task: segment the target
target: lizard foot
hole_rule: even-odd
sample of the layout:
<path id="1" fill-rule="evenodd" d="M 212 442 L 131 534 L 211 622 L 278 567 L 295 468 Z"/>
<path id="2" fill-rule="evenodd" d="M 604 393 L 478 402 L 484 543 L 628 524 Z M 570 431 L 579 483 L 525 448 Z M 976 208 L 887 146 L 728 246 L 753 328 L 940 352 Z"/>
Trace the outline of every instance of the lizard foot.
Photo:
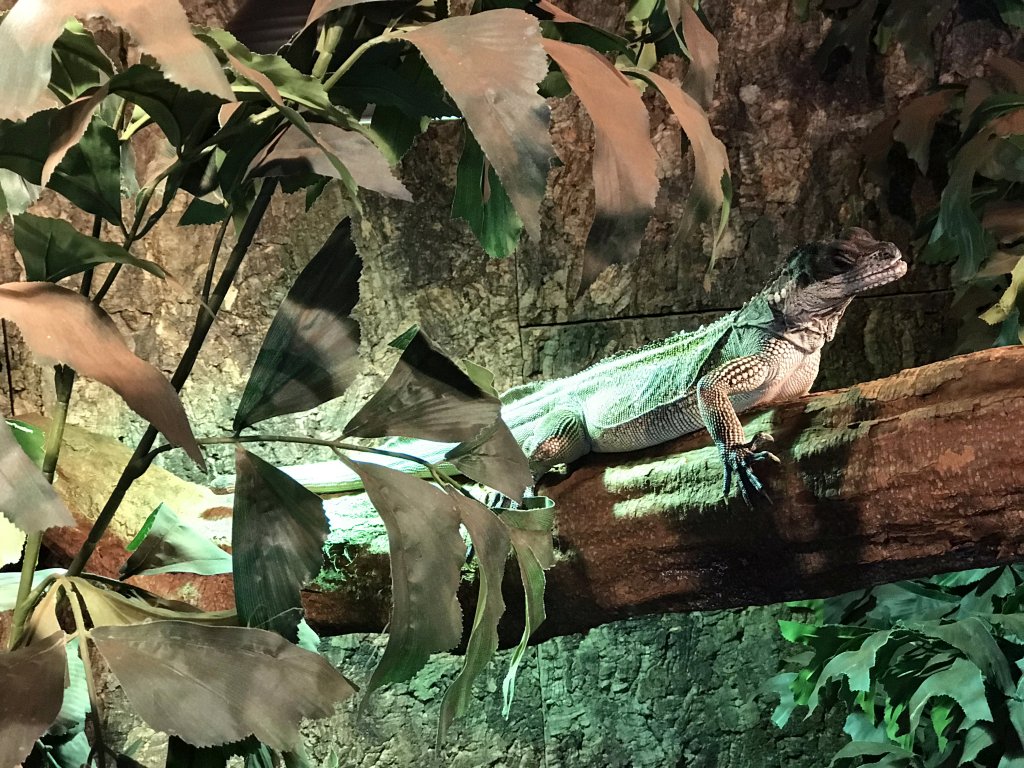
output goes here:
<path id="1" fill-rule="evenodd" d="M 779 458 L 764 448 L 775 441 L 768 432 L 761 432 L 756 434 L 750 442 L 726 449 L 723 453 L 724 473 L 724 495 L 728 498 L 732 485 L 733 474 L 737 477 L 737 484 L 741 495 L 747 506 L 753 506 L 752 498 L 759 494 L 770 504 L 771 500 L 765 491 L 763 485 L 753 471 L 753 463 L 760 461 L 769 460 L 777 463 L 781 463 Z"/>

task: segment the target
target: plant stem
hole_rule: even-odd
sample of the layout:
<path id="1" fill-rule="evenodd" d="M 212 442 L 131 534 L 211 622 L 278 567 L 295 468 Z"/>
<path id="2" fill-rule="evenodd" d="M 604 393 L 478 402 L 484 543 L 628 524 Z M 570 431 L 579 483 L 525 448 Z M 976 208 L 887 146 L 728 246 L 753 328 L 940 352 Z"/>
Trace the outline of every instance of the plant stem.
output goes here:
<path id="1" fill-rule="evenodd" d="M 277 185 L 275 180 L 267 179 L 263 183 L 207 304 L 199 308 L 194 329 L 188 345 L 171 379 L 172 386 L 179 391 L 191 373 L 199 353 L 268 207 Z M 151 450 L 158 431 L 150 425 L 144 433 L 104 506 L 90 530 L 86 540 L 68 569 L 69 576 L 76 576 L 81 573 L 134 481 L 143 475 L 153 460 Z"/>
<path id="2" fill-rule="evenodd" d="M 335 50 L 341 38 L 342 26 L 333 15 L 323 22 L 325 23 L 321 29 L 316 48 L 316 58 L 312 70 L 312 76 L 318 80 L 322 80 L 328 69 Z"/>
<path id="3" fill-rule="evenodd" d="M 366 41 L 358 47 L 324 83 L 324 88 L 329 91 L 355 64 L 361 56 L 371 48 L 377 45 L 395 41 L 404 38 L 404 32 L 396 31 L 386 33 Z"/>
<path id="4" fill-rule="evenodd" d="M 45 448 L 41 469 L 46 480 L 52 485 L 55 474 L 64 432 L 69 404 L 73 388 L 75 373 L 69 366 L 55 366 L 56 406 L 46 436 Z M 31 609 L 31 602 L 28 598 L 32 590 L 32 582 L 42 543 L 42 531 L 27 535 L 15 608 L 12 620 L 11 648 L 17 643 L 23 633 L 25 624 Z"/>

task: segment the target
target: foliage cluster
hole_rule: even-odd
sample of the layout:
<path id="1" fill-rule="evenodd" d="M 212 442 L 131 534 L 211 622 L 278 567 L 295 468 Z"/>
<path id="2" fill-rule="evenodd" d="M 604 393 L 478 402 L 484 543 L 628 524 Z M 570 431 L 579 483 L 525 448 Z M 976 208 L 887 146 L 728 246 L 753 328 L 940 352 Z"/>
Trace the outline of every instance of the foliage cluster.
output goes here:
<path id="1" fill-rule="evenodd" d="M 876 127 L 865 143 L 866 177 L 881 186 L 889 209 L 915 226 L 920 258 L 927 263 L 949 263 L 964 321 L 959 345 L 965 350 L 1024 342 L 1020 318 L 1020 286 L 1024 271 L 1021 259 L 1024 165 L 1024 65 L 1015 59 L 995 56 L 987 64 L 987 74 L 958 83 L 935 82 L 928 92 L 915 96 Z M 807 0 L 796 5 L 803 18 L 816 8 L 833 15 L 833 23 L 815 58 L 823 76 L 832 77 L 848 62 L 861 77 L 869 64 L 872 45 L 884 54 L 898 42 L 910 63 L 933 73 L 935 53 L 933 42 L 947 25 L 973 15 L 1012 31 L 1024 27 L 1024 1 L 996 0 L 990 3 L 958 3 L 948 0 L 922 5 L 908 0 Z"/>
<path id="2" fill-rule="evenodd" d="M 596 29 L 547 2 L 480 3 L 461 16 L 434 2 L 359 3 L 317 0 L 299 29 L 272 29 L 285 45 L 279 53 L 259 52 L 222 29 L 190 28 L 178 3 L 122 3 L 111 0 L 20 0 L 0 23 L 0 69 L 8 76 L 0 101 L 0 192 L 27 280 L 0 285 L 0 316 L 16 323 L 36 356 L 55 362 L 56 406 L 45 431 L 12 420 L 0 430 L 0 510 L 26 537 L 21 573 L 2 601 L 15 609 L 10 649 L 0 659 L 0 766 L 131 765 L 105 742 L 95 683 L 97 653 L 118 679 L 142 718 L 171 736 L 168 766 L 222 765 L 235 753 L 250 766 L 304 764 L 298 722 L 329 714 L 354 688 L 315 653 L 315 642 L 301 620 L 300 587 L 319 571 L 327 528 L 321 499 L 242 445 L 285 440 L 330 447 L 358 476 L 389 531 L 394 603 L 388 645 L 366 691 L 415 674 L 430 653 L 455 647 L 464 630 L 456 594 L 466 550 L 460 527 L 466 528 L 478 560 L 479 595 L 463 668 L 442 702 L 439 734 L 467 705 L 472 682 L 496 649 L 506 558 L 513 552 L 527 593 L 524 632 L 504 687 L 507 707 L 527 639 L 543 618 L 543 570 L 552 562 L 550 504 L 522 499 L 531 478 L 524 457 L 501 419 L 490 375 L 472 365 L 465 374 L 416 328 L 394 342 L 403 352 L 393 375 L 334 438 L 252 433 L 266 418 L 310 409 L 342 394 L 358 370 L 359 327 L 353 319 L 360 268 L 348 222 L 342 222 L 295 282 L 268 332 L 236 411 L 232 434 L 196 437 L 179 396 L 276 190 L 304 191 L 310 205 L 329 183 L 340 185 L 360 211 L 360 189 L 409 200 L 392 168 L 432 118 L 459 117 L 466 133 L 452 213 L 466 218 L 488 253 L 504 256 L 525 232 L 539 237 L 539 211 L 553 154 L 546 97 L 574 91 L 595 123 L 595 217 L 579 287 L 582 292 L 607 264 L 635 253 L 658 188 L 646 109 L 634 80 L 663 95 L 694 149 L 695 179 L 687 210 L 687 227 L 728 209 L 728 165 L 705 114 L 717 68 L 717 45 L 691 4 L 671 0 L 633 9 L 631 40 Z M 86 572 L 89 558 L 132 484 L 163 451 L 181 448 L 202 468 L 204 443 L 235 444 L 237 478 L 230 559 L 160 507 L 134 542 L 122 574 L 172 570 L 234 574 L 236 610 L 216 615 Z M 164 268 L 133 253 L 180 195 L 189 201 L 179 225 L 216 225 L 208 267 L 199 285 L 195 329 L 171 379 L 131 352 L 101 303 L 125 267 L 164 280 Z M 76 375 L 104 382 L 150 425 L 67 572 L 34 574 L 45 529 L 72 524 L 71 514 L 51 488 Z M 496 515 L 439 465 L 386 449 L 355 446 L 345 438 L 398 436 L 458 443 L 446 458 L 459 472 L 524 503 Z M 99 14 L 124 30 L 143 53 L 138 63 L 111 60 L 79 19 Z M 46 188 L 93 218 L 91 232 L 27 211 Z M 649 69 L 665 51 L 685 51 L 692 62 L 683 88 Z M 434 484 L 348 455 L 360 451 L 421 464 Z M 264 31 L 277 3 L 249 2 L 234 29 L 244 38 L 245 18 L 258 18 Z M 141 169 L 135 159 L 139 142 L 157 145 L 160 161 Z"/>
<path id="3" fill-rule="evenodd" d="M 771 681 L 781 700 L 772 718 L 781 728 L 797 708 L 806 708 L 808 715 L 819 707 L 841 702 L 850 713 L 843 729 L 852 740 L 834 756 L 830 766 L 870 765 L 921 768 L 973 767 L 1010 768 L 1024 765 L 1024 568 L 1007 566 L 948 574 L 921 581 L 896 583 L 821 601 L 800 604 L 812 617 L 806 622 L 781 622 L 783 636 L 807 649 L 791 660 L 794 668 Z"/>

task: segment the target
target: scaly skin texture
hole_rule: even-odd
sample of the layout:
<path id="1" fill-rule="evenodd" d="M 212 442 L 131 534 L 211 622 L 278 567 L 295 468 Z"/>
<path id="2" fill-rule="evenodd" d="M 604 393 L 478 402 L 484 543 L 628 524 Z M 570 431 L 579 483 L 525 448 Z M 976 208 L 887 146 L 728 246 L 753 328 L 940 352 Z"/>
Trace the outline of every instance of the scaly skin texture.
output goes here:
<path id="1" fill-rule="evenodd" d="M 572 462 L 589 452 L 619 452 L 645 448 L 706 427 L 718 447 L 724 464 L 724 492 L 728 496 L 734 477 L 745 500 L 763 489 L 751 467 L 758 461 L 779 459 L 763 448 L 772 438 L 763 432 L 746 442 L 738 414 L 755 407 L 806 395 L 816 378 L 823 344 L 832 339 L 842 315 L 854 296 L 902 277 L 908 268 L 895 244 L 876 240 L 864 229 L 850 228 L 834 240 L 805 244 L 793 250 L 776 278 L 743 307 L 696 331 L 680 333 L 658 342 L 605 359 L 570 377 L 519 386 L 502 395 L 502 415 L 530 460 L 536 479 L 556 464 Z"/>

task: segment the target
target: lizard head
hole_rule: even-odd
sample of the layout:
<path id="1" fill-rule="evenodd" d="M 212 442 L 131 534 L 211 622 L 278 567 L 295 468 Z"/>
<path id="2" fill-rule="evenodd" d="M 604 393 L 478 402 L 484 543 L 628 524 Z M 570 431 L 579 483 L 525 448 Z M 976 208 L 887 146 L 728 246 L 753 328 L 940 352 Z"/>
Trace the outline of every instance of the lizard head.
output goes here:
<path id="1" fill-rule="evenodd" d="M 791 318 L 821 316 L 843 311 L 854 296 L 897 279 L 905 274 L 907 266 L 899 250 L 893 243 L 877 240 L 861 228 L 847 228 L 835 240 L 815 242 L 797 247 L 790 255 L 769 296 L 769 302 L 773 309 Z"/>

